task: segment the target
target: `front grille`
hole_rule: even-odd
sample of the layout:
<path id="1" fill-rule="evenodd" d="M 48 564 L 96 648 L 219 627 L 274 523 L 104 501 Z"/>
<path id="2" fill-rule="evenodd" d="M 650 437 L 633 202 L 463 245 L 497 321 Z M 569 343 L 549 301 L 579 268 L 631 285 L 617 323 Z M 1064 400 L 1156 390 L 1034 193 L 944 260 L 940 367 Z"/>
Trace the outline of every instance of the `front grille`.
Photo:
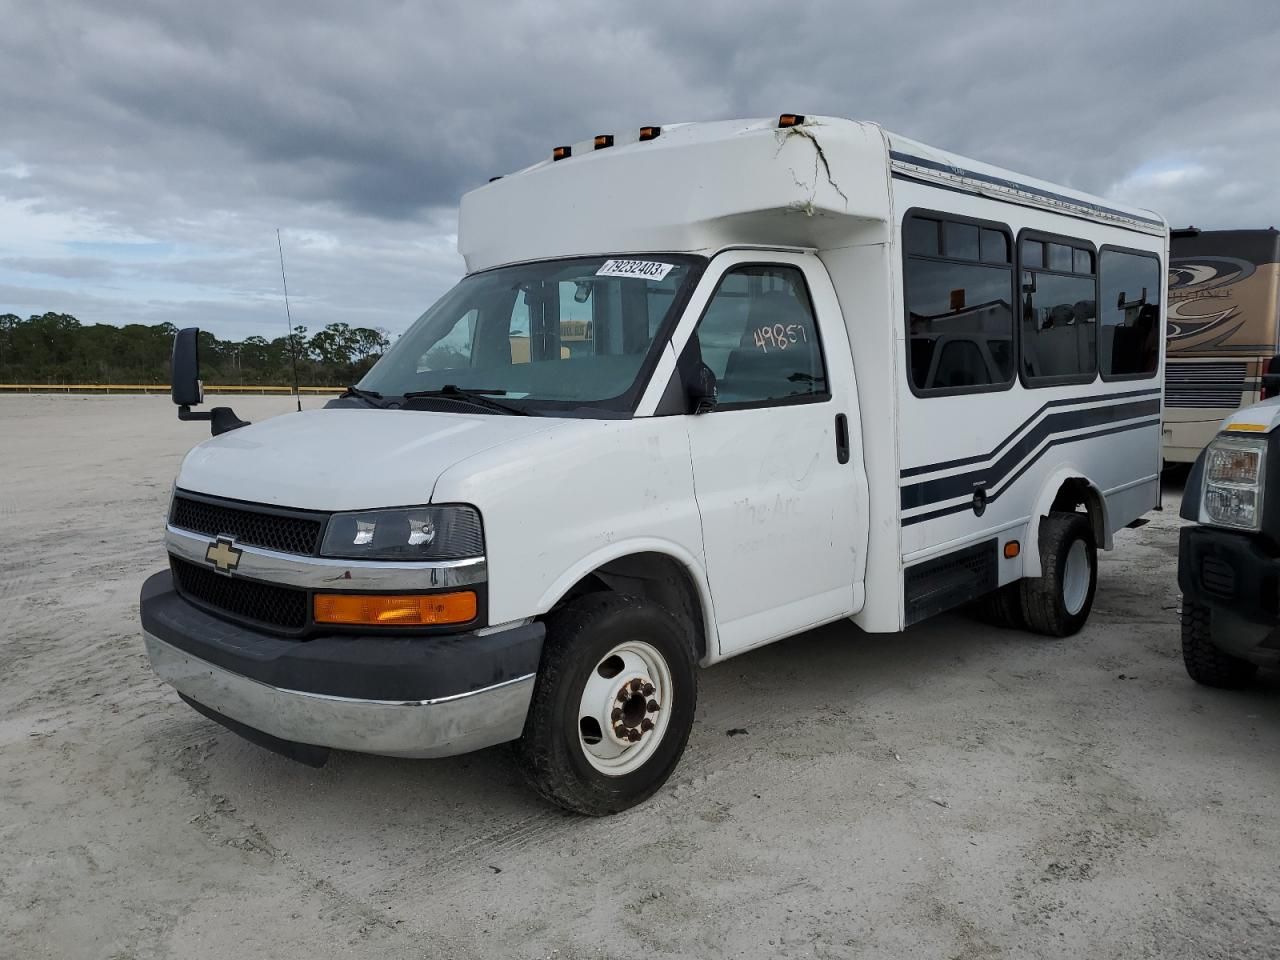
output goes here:
<path id="1" fill-rule="evenodd" d="M 170 556 L 171 568 L 179 593 L 187 598 L 238 618 L 291 631 L 304 629 L 308 621 L 308 595 L 306 591 L 225 576 L 178 558 Z"/>
<path id="2" fill-rule="evenodd" d="M 1235 409 L 1241 405 L 1243 392 L 1246 387 L 1246 363 L 1233 361 L 1212 362 L 1170 362 L 1166 364 L 1165 406 L 1176 408 L 1200 408 Z"/>
<path id="3" fill-rule="evenodd" d="M 200 500 L 177 494 L 174 499 L 169 523 L 176 527 L 210 536 L 226 535 L 232 537 L 240 544 L 246 544 L 286 553 L 313 555 L 318 551 L 324 519 L 259 511 Z"/>
<path id="4" fill-rule="evenodd" d="M 1231 600 L 1235 594 L 1235 578 L 1234 571 L 1230 564 L 1217 557 L 1209 555 L 1203 558 L 1201 566 L 1201 582 L 1205 590 L 1221 598 Z"/>

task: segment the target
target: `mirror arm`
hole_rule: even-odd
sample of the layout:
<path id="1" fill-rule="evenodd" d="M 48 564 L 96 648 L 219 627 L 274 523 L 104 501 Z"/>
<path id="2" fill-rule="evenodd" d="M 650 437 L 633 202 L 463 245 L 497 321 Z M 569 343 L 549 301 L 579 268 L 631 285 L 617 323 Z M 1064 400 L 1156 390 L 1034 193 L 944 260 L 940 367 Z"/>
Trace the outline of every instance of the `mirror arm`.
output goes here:
<path id="1" fill-rule="evenodd" d="M 246 426 L 250 425 L 250 421 L 241 420 L 230 407 L 215 407 L 206 412 L 193 412 L 187 404 L 178 407 L 178 420 L 183 421 L 211 421 L 211 435 L 216 436 Z"/>

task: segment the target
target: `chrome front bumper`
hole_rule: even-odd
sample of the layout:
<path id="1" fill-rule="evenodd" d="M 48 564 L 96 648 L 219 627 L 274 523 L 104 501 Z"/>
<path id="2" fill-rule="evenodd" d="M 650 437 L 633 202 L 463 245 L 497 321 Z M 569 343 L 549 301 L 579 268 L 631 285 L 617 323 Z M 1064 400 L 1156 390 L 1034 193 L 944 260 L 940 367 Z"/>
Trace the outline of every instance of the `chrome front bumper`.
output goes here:
<path id="1" fill-rule="evenodd" d="M 147 653 L 157 675 L 189 699 L 249 727 L 285 741 L 379 755 L 422 758 L 450 756 L 517 739 L 521 734 L 533 692 L 534 673 L 465 693 L 430 700 L 402 701 L 356 699 L 280 688 L 246 677 L 193 656 L 144 630 Z"/>

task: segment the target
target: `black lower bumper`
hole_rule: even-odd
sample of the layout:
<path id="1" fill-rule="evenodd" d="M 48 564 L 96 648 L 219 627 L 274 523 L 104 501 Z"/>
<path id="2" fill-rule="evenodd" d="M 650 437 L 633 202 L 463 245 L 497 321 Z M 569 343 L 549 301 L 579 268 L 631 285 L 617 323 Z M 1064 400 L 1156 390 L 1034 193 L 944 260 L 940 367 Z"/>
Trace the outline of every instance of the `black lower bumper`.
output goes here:
<path id="1" fill-rule="evenodd" d="M 1186 526 L 1180 531 L 1178 581 L 1185 602 L 1193 602 L 1209 609 L 1213 644 L 1225 651 L 1256 663 L 1271 664 L 1280 660 L 1280 560 L 1256 538 L 1247 534 L 1200 526 Z"/>
<path id="2" fill-rule="evenodd" d="M 544 634 L 543 624 L 536 622 L 484 635 L 473 632 L 450 635 L 323 635 L 304 640 L 281 638 L 220 619 L 189 604 L 176 593 L 169 570 L 150 576 L 141 589 L 140 610 L 143 630 L 192 657 L 272 687 L 329 696 L 382 701 L 427 701 L 467 694 L 533 674 L 537 671 Z"/>
<path id="3" fill-rule="evenodd" d="M 1250 535 L 1201 526 L 1184 526 L 1180 533 L 1178 577 L 1180 589 L 1185 597 L 1208 607 L 1229 607 L 1238 618 L 1260 625 L 1277 626 L 1280 620 L 1280 561 Z"/>

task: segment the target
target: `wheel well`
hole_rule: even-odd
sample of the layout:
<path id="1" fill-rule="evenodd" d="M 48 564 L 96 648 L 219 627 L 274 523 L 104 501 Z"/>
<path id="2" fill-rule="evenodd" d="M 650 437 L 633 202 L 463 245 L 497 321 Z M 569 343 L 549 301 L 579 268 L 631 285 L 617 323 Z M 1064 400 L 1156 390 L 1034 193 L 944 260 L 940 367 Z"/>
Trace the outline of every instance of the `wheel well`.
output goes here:
<path id="1" fill-rule="evenodd" d="M 660 553 L 646 552 L 618 558 L 598 568 L 575 583 L 552 609 L 557 609 L 586 594 L 607 591 L 644 598 L 666 609 L 688 632 L 693 639 L 696 658 L 701 660 L 707 653 L 704 615 L 697 589 L 686 568 L 674 558 Z"/>
<path id="2" fill-rule="evenodd" d="M 1073 477 L 1064 481 L 1058 491 L 1050 508 L 1053 511 L 1075 512 L 1082 506 L 1092 526 L 1096 546 L 1100 549 L 1106 547 L 1105 512 L 1099 492 L 1082 477 Z"/>

